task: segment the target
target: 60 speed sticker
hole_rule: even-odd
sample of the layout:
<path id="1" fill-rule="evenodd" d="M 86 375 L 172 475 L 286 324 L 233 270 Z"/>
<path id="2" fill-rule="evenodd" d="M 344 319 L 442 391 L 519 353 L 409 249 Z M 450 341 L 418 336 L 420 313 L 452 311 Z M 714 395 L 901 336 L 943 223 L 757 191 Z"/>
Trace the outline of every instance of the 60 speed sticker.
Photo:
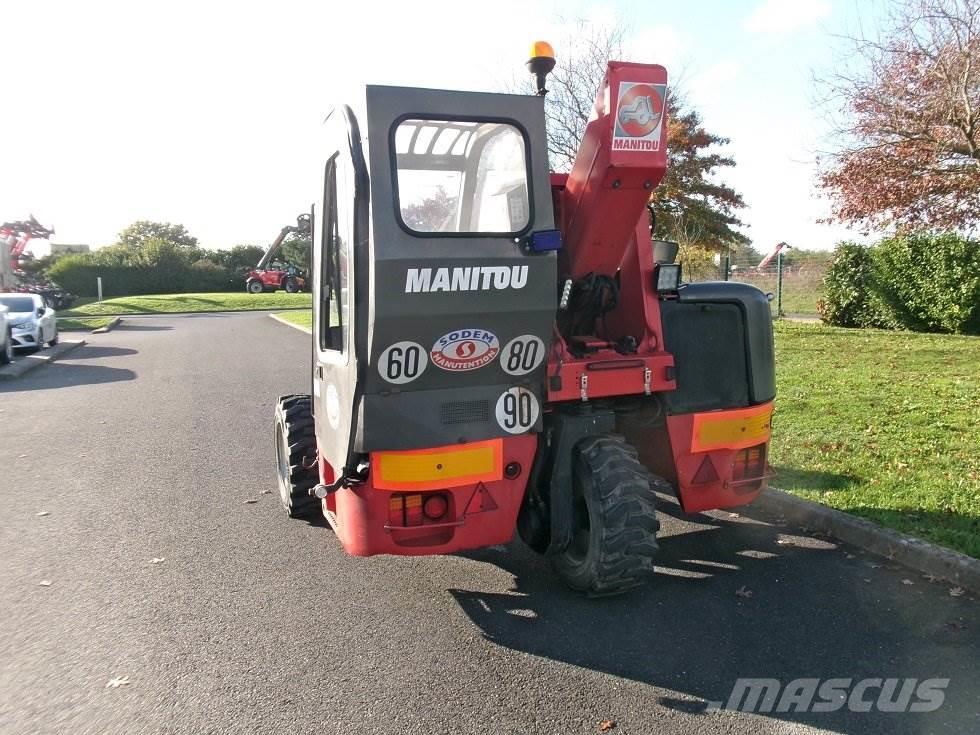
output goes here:
<path id="1" fill-rule="evenodd" d="M 426 351 L 420 344 L 410 341 L 399 341 L 386 348 L 382 353 L 378 362 L 379 373 L 383 379 L 390 383 L 397 384 L 404 384 L 412 381 L 419 377 L 426 368 L 428 361 Z"/>
<path id="2" fill-rule="evenodd" d="M 501 394 L 496 404 L 495 414 L 498 424 L 507 432 L 513 434 L 523 433 L 533 427 L 538 418 L 540 409 L 536 396 L 530 391 L 521 387 L 513 387 Z"/>
<path id="3" fill-rule="evenodd" d="M 442 369 L 453 372 L 469 371 L 482 367 L 492 362 L 500 352 L 499 341 L 496 335 L 486 330 L 469 328 L 452 331 L 439 338 L 433 345 L 430 355 L 433 364 Z"/>

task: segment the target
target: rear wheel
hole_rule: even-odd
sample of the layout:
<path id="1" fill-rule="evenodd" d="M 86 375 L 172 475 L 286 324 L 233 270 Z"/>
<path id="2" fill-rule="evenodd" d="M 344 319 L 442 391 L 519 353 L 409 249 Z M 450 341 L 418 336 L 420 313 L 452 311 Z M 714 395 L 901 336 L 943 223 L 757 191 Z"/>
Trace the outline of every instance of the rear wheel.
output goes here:
<path id="1" fill-rule="evenodd" d="M 320 513 L 320 501 L 308 492 L 318 483 L 316 440 L 310 395 L 288 395 L 280 398 L 276 408 L 275 421 L 275 437 L 278 483 L 281 503 L 289 516 L 296 518 L 311 518 Z"/>
<path id="2" fill-rule="evenodd" d="M 254 294 L 258 294 L 263 293 L 264 287 L 261 281 L 257 280 L 252 280 L 247 283 L 247 292 Z"/>
<path id="3" fill-rule="evenodd" d="M 58 332 L 56 327 L 54 333 L 54 334 L 48 342 L 48 346 L 52 347 L 58 344 L 59 340 Z"/>
<path id="4" fill-rule="evenodd" d="M 622 437 L 610 434 L 591 437 L 582 441 L 575 449 L 573 479 L 575 532 L 569 547 L 552 559 L 556 571 L 569 586 L 594 596 L 614 595 L 645 584 L 654 573 L 654 559 L 658 549 L 656 536 L 659 526 L 655 511 L 656 490 L 669 491 L 671 486 L 663 479 L 651 475 L 638 460 L 636 450 Z"/>

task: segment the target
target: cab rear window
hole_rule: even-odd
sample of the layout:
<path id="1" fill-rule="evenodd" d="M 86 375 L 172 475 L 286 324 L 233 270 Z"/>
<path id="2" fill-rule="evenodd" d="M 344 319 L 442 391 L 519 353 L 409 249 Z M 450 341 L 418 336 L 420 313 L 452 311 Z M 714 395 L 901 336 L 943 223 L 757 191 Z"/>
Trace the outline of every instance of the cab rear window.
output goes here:
<path id="1" fill-rule="evenodd" d="M 526 141 L 523 132 L 514 125 L 504 122 L 419 119 L 406 119 L 397 124 L 394 135 L 397 207 L 403 225 L 416 234 L 515 235 L 524 231 L 530 223 L 530 206 Z"/>

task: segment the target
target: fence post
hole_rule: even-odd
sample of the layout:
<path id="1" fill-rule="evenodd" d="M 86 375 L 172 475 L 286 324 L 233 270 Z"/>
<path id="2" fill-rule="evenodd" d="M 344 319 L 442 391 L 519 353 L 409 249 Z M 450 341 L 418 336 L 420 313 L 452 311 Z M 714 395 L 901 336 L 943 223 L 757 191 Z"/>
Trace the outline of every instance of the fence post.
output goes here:
<path id="1" fill-rule="evenodd" d="M 98 302 L 102 302 L 103 298 L 102 277 L 97 275 L 97 286 Z"/>
<path id="2" fill-rule="evenodd" d="M 784 317 L 782 304 L 783 290 L 783 254 L 781 250 L 777 253 L 777 317 Z"/>
<path id="3" fill-rule="evenodd" d="M 731 268 L 730 265 L 731 251 L 729 248 L 724 254 L 721 259 L 721 264 L 723 268 L 723 280 L 727 282 L 730 278 L 730 272 Z"/>

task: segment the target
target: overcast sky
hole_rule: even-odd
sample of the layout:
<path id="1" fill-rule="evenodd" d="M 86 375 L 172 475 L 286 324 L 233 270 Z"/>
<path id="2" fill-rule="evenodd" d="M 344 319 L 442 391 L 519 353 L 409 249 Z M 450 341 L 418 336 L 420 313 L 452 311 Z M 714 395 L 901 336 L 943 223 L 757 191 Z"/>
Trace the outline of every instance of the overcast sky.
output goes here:
<path id="1" fill-rule="evenodd" d="M 497 91 L 523 67 L 531 40 L 561 38 L 561 18 L 587 17 L 598 23 L 624 22 L 631 29 L 630 60 L 665 64 L 672 75 L 682 73 L 685 88 L 711 131 L 727 136 L 739 165 L 724 178 L 746 197 L 746 232 L 761 250 L 782 239 L 801 247 L 830 248 L 848 232 L 815 223 L 829 208 L 814 190 L 815 156 L 826 145 L 824 115 L 815 108 L 812 76 L 834 65 L 834 34 L 853 27 L 855 11 L 876 5 L 869 0 L 787 0 L 707 0 L 683 3 L 654 0 L 602 3 L 498 0 L 488 3 L 446 2 L 208 2 L 9 0 L 0 4 L 0 26 L 5 30 L 0 78 L 5 107 L 0 123 L 0 220 L 21 219 L 33 212 L 43 224 L 56 226 L 55 241 L 104 245 L 132 220 L 147 219 L 182 223 L 208 247 L 267 242 L 316 197 L 321 120 L 331 104 L 350 100 L 364 82 Z"/>

